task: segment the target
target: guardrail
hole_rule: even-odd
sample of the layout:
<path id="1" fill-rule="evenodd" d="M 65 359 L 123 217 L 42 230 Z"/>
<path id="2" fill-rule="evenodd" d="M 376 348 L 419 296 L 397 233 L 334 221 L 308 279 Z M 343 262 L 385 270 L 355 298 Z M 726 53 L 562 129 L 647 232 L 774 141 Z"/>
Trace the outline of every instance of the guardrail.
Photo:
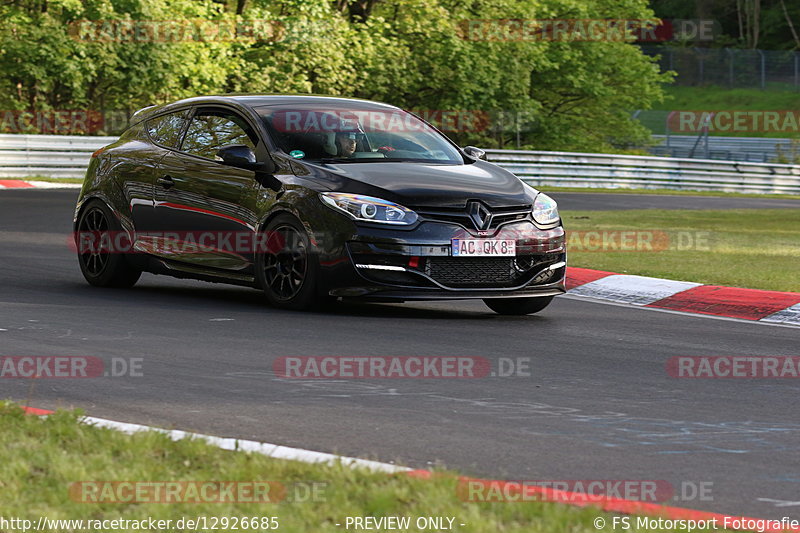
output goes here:
<path id="1" fill-rule="evenodd" d="M 640 156 L 561 152 L 499 150 L 487 150 L 487 159 L 512 172 L 531 185 L 540 185 L 570 187 L 633 188 L 800 194 L 800 165 L 796 165 Z M 46 176 L 56 178 L 83 178 L 92 152 L 116 140 L 112 137 L 2 134 L 0 138 L 0 177 Z"/>
<path id="2" fill-rule="evenodd" d="M 536 186 L 586 187 L 603 188 L 632 188 L 791 194 L 800 194 L 800 165 L 795 165 L 730 161 L 587 153 L 503 150 L 487 150 L 487 159 L 512 172 L 531 185 Z"/>
<path id="3" fill-rule="evenodd" d="M 793 146 L 792 139 L 782 138 L 726 137 L 711 135 L 698 141 L 698 135 L 672 135 L 651 135 L 654 140 L 661 141 L 658 145 L 649 148 L 648 152 L 654 155 L 681 158 L 694 158 L 759 162 L 777 162 L 782 152 L 785 157 L 791 158 L 798 147 Z"/>
<path id="4" fill-rule="evenodd" d="M 0 177 L 15 177 L 42 176 L 56 178 L 84 178 L 92 153 L 102 147 L 115 141 L 117 137 L 43 135 L 0 134 Z"/>

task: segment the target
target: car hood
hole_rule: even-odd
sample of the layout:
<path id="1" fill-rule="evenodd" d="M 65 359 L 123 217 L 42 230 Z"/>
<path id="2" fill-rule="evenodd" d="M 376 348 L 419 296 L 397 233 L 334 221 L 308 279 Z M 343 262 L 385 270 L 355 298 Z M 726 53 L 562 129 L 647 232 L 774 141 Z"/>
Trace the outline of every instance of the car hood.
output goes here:
<path id="1" fill-rule="evenodd" d="M 408 206 L 463 207 L 468 199 L 480 199 L 488 205 L 496 207 L 525 205 L 533 202 L 533 190 L 508 171 L 483 161 L 471 164 L 457 165 L 439 165 L 405 162 L 390 163 L 310 164 L 303 165 L 305 171 L 314 176 L 318 182 L 323 180 L 333 190 L 375 196 Z"/>

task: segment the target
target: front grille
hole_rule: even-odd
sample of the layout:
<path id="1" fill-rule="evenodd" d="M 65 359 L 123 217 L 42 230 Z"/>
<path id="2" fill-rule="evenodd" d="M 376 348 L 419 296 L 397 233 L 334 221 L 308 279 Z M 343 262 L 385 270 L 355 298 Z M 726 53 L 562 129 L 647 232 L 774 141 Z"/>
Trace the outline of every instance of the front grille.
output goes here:
<path id="1" fill-rule="evenodd" d="M 426 260 L 425 273 L 440 284 L 450 287 L 471 287 L 492 286 L 501 287 L 513 285 L 515 280 L 520 273 L 514 268 L 514 258 L 467 258 L 433 257 Z"/>
<path id="2" fill-rule="evenodd" d="M 427 257 L 425 263 L 423 272 L 439 283 L 447 287 L 460 288 L 484 288 L 495 287 L 500 288 L 520 285 L 529 280 L 536 284 L 548 282 L 552 276 L 552 272 L 548 271 L 538 279 L 530 280 L 530 276 L 539 271 L 549 264 L 556 262 L 560 258 L 559 254 L 546 254 L 512 257 L 491 257 L 457 258 L 451 257 Z"/>
<path id="3" fill-rule="evenodd" d="M 457 224 L 469 229 L 476 229 L 474 223 L 468 214 L 465 207 L 451 208 L 410 207 L 423 218 L 429 220 Z M 528 219 L 531 211 L 531 205 L 522 205 L 520 206 L 496 207 L 490 208 L 493 218 L 488 230 L 493 230 L 502 225 L 511 222 Z"/>

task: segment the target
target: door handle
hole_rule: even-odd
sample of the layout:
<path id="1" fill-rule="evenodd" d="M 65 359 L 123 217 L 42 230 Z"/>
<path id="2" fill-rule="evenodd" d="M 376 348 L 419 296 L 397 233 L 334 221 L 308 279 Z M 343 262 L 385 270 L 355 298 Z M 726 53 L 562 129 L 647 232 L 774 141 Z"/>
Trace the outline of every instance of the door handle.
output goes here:
<path id="1" fill-rule="evenodd" d="M 161 185 L 166 189 L 168 189 L 175 185 L 175 183 L 172 177 L 168 175 L 166 175 L 157 179 L 157 183 Z"/>

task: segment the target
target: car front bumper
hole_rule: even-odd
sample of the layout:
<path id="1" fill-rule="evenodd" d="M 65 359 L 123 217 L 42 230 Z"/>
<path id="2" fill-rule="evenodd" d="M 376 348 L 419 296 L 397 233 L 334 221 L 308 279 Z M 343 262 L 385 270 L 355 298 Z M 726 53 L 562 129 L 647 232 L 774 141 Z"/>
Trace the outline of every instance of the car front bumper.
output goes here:
<path id="1" fill-rule="evenodd" d="M 520 221 L 494 230 L 491 235 L 477 235 L 458 225 L 435 222 L 423 222 L 412 230 L 356 226 L 356 231 L 336 252 L 320 257 L 321 283 L 324 292 L 332 296 L 378 300 L 440 300 L 555 296 L 565 292 L 566 257 L 565 236 L 562 226 L 546 229 L 537 228 L 531 221 Z M 513 257 L 453 257 L 451 250 L 452 239 L 514 239 L 517 254 Z"/>

